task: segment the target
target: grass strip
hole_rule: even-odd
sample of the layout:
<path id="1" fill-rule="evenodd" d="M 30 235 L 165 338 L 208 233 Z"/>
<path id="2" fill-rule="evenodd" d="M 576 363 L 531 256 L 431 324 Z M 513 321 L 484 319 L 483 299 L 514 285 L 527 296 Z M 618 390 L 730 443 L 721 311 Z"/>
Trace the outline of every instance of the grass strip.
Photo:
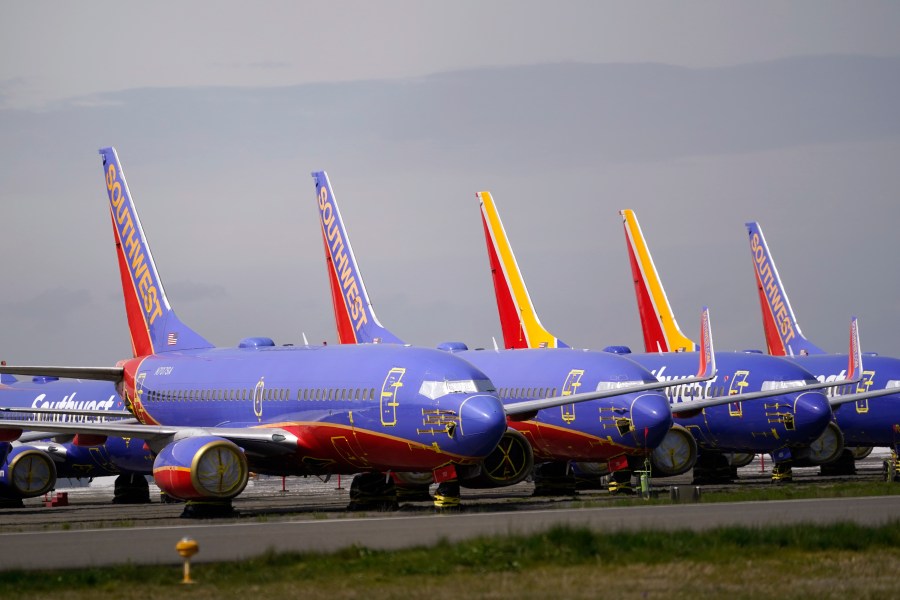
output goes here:
<path id="1" fill-rule="evenodd" d="M 499 597 L 514 592 L 519 597 L 537 597 L 537 591 L 562 593 L 562 597 L 585 597 L 583 584 L 599 573 L 615 579 L 630 571 L 641 585 L 621 587 L 615 597 L 628 597 L 627 592 L 642 589 L 645 594 L 635 597 L 653 597 L 652 590 L 668 593 L 679 590 L 737 598 L 753 591 L 797 598 L 780 587 L 760 588 L 789 573 L 792 590 L 828 597 L 842 585 L 820 585 L 845 568 L 841 583 L 852 582 L 854 597 L 876 597 L 885 585 L 894 586 L 900 560 L 900 521 L 875 528 L 846 523 L 825 526 L 797 525 L 774 527 L 726 527 L 709 531 L 595 533 L 585 528 L 557 527 L 536 535 L 492 537 L 399 551 L 380 551 L 356 546 L 333 553 L 269 553 L 248 561 L 194 565 L 194 574 L 200 585 L 180 586 L 180 566 L 128 566 L 72 570 L 0 572 L 0 598 L 126 598 L 219 597 L 246 598 L 248 594 L 273 594 L 309 597 L 423 597 L 436 598 L 466 580 L 468 597 Z M 539 572 L 551 583 L 534 577 Z"/>

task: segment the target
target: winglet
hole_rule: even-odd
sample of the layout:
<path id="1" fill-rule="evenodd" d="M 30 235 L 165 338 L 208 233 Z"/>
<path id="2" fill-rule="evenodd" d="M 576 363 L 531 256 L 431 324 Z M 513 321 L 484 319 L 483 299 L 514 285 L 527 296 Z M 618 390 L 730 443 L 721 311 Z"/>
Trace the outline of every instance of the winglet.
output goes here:
<path id="1" fill-rule="evenodd" d="M 747 227 L 762 316 L 767 346 L 769 354 L 780 356 L 802 354 L 824 354 L 825 352 L 805 338 L 800 329 L 760 226 L 757 222 L 747 222 Z"/>
<path id="2" fill-rule="evenodd" d="M 674 315 L 635 213 L 630 209 L 618 211 L 623 220 L 637 303 L 643 331 L 646 352 L 692 351 L 698 346 L 680 330 Z"/>
<path id="3" fill-rule="evenodd" d="M 862 356 L 859 335 L 857 317 L 851 317 L 850 328 L 850 333 L 848 357 L 848 370 L 846 379 L 851 380 L 858 380 L 862 375 L 863 371 Z"/>
<path id="4" fill-rule="evenodd" d="M 504 343 L 506 348 L 570 347 L 545 329 L 536 313 L 494 202 L 490 192 L 485 191 L 475 194 L 479 199 L 487 248 Z"/>
<path id="5" fill-rule="evenodd" d="M 156 353 L 197 348 L 209 348 L 213 345 L 181 322 L 170 307 L 147 242 L 120 163 L 114 148 L 110 147 L 99 150 L 102 158 L 121 279 L 134 356 L 144 356 Z"/>
<path id="6" fill-rule="evenodd" d="M 699 352 L 700 362 L 697 377 L 712 378 L 715 374 L 717 369 L 716 364 L 714 347 L 711 329 L 711 325 L 708 307 L 703 307 L 701 314 L 701 326 L 700 330 L 701 340 Z"/>
<path id="7" fill-rule="evenodd" d="M 333 192 L 326 172 L 320 171 L 311 173 L 316 183 L 317 201 L 336 324 L 339 341 L 344 344 L 367 343 L 404 343 L 400 339 L 381 325 L 375 314 L 359 269 Z"/>

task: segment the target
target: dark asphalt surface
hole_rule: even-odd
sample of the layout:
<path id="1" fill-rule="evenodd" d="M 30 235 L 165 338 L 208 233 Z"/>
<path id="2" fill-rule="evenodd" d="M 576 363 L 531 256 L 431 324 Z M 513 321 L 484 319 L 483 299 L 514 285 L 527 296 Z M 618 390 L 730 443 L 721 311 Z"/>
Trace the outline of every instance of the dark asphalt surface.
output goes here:
<path id="1" fill-rule="evenodd" d="M 4 550 L 0 570 L 85 567 L 128 563 L 143 564 L 179 563 L 175 545 L 183 536 L 197 540 L 201 549 L 194 562 L 238 560 L 270 551 L 331 551 L 355 544 L 377 549 L 392 549 L 433 544 L 442 539 L 453 541 L 489 534 L 530 533 L 563 524 L 589 527 L 595 531 L 705 529 L 728 525 L 753 526 L 779 524 L 852 522 L 872 526 L 900 518 L 900 496 L 729 503 L 710 503 L 617 507 L 605 491 L 582 492 L 577 499 L 531 498 L 531 484 L 522 484 L 500 491 L 464 492 L 462 513 L 435 515 L 428 502 L 409 504 L 408 509 L 390 513 L 351 513 L 346 511 L 348 479 L 336 490 L 336 481 L 288 480 L 284 492 L 280 478 L 256 481 L 235 503 L 242 517 L 217 521 L 180 520 L 182 505 L 154 503 L 129 507 L 109 504 L 110 488 L 86 488 L 69 490 L 70 506 L 49 508 L 37 499 L 28 500 L 24 509 L 0 509 L 0 545 Z M 770 485 L 767 473 L 756 464 L 743 468 L 739 486 Z M 876 481 L 881 459 L 870 457 L 856 478 Z M 794 475 L 800 481 L 817 481 L 814 471 Z M 584 500 L 594 505 L 584 509 Z"/>

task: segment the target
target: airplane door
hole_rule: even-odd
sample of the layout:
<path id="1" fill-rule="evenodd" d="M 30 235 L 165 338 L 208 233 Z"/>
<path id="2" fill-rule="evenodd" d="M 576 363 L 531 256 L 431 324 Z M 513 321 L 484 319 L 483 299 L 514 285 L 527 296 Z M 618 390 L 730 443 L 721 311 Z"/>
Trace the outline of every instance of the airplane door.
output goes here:
<path id="1" fill-rule="evenodd" d="M 578 393 L 578 389 L 581 385 L 580 381 L 585 371 L 573 369 L 568 374 L 562 388 L 562 396 L 570 396 Z M 575 404 L 561 405 L 561 415 L 564 422 L 568 424 L 572 423 L 575 419 Z"/>
<path id="2" fill-rule="evenodd" d="M 395 367 L 390 370 L 385 379 L 382 388 L 380 397 L 381 417 L 381 424 L 384 426 L 395 426 L 397 423 L 397 407 L 399 406 L 398 395 L 399 391 L 402 386 L 402 379 L 405 373 L 405 368 Z"/>

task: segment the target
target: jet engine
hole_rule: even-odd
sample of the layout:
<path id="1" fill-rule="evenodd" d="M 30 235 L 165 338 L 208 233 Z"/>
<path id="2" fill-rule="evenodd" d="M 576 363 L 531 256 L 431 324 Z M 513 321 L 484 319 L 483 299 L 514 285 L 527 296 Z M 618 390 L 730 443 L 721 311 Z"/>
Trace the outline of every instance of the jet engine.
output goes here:
<path id="1" fill-rule="evenodd" d="M 653 449 L 650 456 L 651 466 L 655 476 L 665 477 L 682 474 L 693 468 L 696 462 L 698 453 L 696 441 L 690 432 L 682 426 L 677 424 L 672 426 L 663 439 L 659 446 Z"/>
<path id="2" fill-rule="evenodd" d="M 57 476 L 54 461 L 49 455 L 34 447 L 27 445 L 18 445 L 11 448 L 0 466 L 0 497 L 16 499 L 29 498 L 42 495 L 54 488 Z"/>
<path id="3" fill-rule="evenodd" d="M 523 434 L 513 429 L 508 428 L 495 449 L 477 465 L 457 466 L 457 472 L 460 486 L 476 489 L 492 488 L 513 485 L 526 479 L 532 472 L 534 460 L 532 447 Z"/>
<path id="4" fill-rule="evenodd" d="M 185 500 L 214 499 L 230 499 L 240 494 L 247 484 L 249 473 L 248 464 L 243 451 L 231 441 L 215 436 L 201 436 L 176 441 L 163 448 L 156 457 L 153 467 L 154 480 L 160 489 L 170 496 Z"/>
<path id="5" fill-rule="evenodd" d="M 807 453 L 797 452 L 797 456 L 794 462 L 794 466 L 806 466 L 807 464 L 817 466 L 837 460 L 842 454 L 844 449 L 843 438 L 843 434 L 839 427 L 831 420 L 820 436 L 810 444 Z"/>

